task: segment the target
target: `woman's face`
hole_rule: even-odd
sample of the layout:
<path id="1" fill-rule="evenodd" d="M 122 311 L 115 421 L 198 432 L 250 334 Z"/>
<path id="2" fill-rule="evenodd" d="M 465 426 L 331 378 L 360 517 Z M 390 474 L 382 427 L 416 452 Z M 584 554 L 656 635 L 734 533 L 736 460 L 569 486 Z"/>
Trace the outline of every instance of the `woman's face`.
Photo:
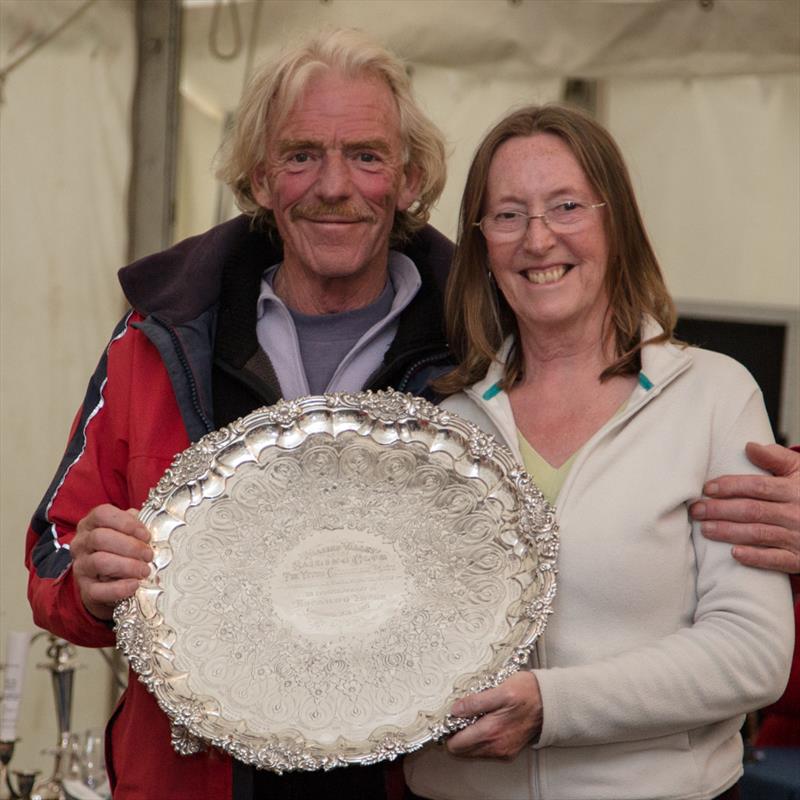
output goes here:
<path id="1" fill-rule="evenodd" d="M 604 281 L 609 249 L 603 216 L 608 208 L 588 208 L 584 221 L 566 231 L 553 232 L 542 219 L 529 220 L 527 229 L 516 238 L 499 241 L 486 237 L 489 263 L 497 284 L 517 317 L 521 332 L 539 334 L 584 330 L 598 336 L 608 304 Z M 558 136 L 546 133 L 508 139 L 497 150 L 490 165 L 483 214 L 495 215 L 501 212 L 520 212 L 528 215 L 541 214 L 570 200 L 587 206 L 601 202 L 571 150 Z"/>

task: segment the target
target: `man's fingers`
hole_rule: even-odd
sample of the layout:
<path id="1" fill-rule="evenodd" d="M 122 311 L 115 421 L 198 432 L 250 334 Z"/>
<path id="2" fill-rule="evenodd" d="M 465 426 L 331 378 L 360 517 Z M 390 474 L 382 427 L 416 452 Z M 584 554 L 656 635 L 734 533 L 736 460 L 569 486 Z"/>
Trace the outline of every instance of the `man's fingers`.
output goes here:
<path id="1" fill-rule="evenodd" d="M 150 536 L 149 531 L 138 519 L 135 509 L 122 510 L 109 504 L 94 507 L 78 524 L 75 536 L 70 544 L 73 572 L 83 603 L 89 612 L 100 619 L 111 619 L 114 603 L 135 594 L 141 580 L 149 576 L 150 568 L 148 562 L 153 561 L 154 553 L 149 544 Z"/>
<path id="2" fill-rule="evenodd" d="M 746 545 L 756 547 L 766 547 L 792 549 L 800 547 L 800 533 L 790 531 L 783 527 L 778 526 L 725 522 L 710 521 L 701 523 L 701 530 L 704 536 L 715 541 L 725 541 L 735 545 Z"/>
<path id="3" fill-rule="evenodd" d="M 772 475 L 727 475 L 713 478 L 706 483 L 703 491 L 708 497 L 723 498 L 737 497 L 751 498 L 776 502 L 790 502 L 797 503 L 800 498 L 800 454 L 779 445 L 762 445 L 749 442 L 745 450 L 752 463 L 772 473 Z"/>
<path id="4" fill-rule="evenodd" d="M 108 553 L 144 563 L 152 561 L 154 557 L 153 549 L 143 541 L 118 531 L 104 528 L 97 528 L 84 531 L 73 540 L 71 547 L 73 561 L 79 563 L 84 559 L 95 556 L 101 553 Z"/>
<path id="5" fill-rule="evenodd" d="M 771 471 L 775 475 L 730 475 L 712 479 L 703 488 L 707 496 L 692 504 L 690 511 L 692 518 L 701 521 L 701 531 L 707 538 L 733 544 L 732 556 L 744 565 L 793 573 L 800 572 L 800 454 L 776 445 L 767 446 L 751 443 L 747 445 L 747 455 L 755 465 Z"/>
<path id="6" fill-rule="evenodd" d="M 704 536 L 712 540 L 728 542 L 734 545 L 732 552 L 733 557 L 744 565 L 790 573 L 800 573 L 800 530 L 777 526 L 714 521 L 709 521 L 701 523 L 701 530 Z"/>
<path id="7" fill-rule="evenodd" d="M 92 561 L 97 570 L 97 578 L 101 581 L 113 581 L 124 579 L 142 580 L 150 574 L 150 568 L 146 563 L 140 560 L 125 557 L 106 552 L 99 552 L 94 555 Z"/>
<path id="8" fill-rule="evenodd" d="M 776 570 L 791 574 L 800 573 L 800 553 L 782 549 L 737 545 L 732 548 L 732 556 L 743 565 L 771 570 Z"/>
<path id="9" fill-rule="evenodd" d="M 89 530 L 99 528 L 115 530 L 145 542 L 149 542 L 150 534 L 146 527 L 138 520 L 134 509 L 124 510 L 105 504 L 92 509 L 79 524 L 78 529 Z"/>
<path id="10" fill-rule="evenodd" d="M 137 538 L 107 528 L 99 528 L 94 530 L 89 534 L 88 539 L 91 549 L 97 552 L 105 552 L 146 562 L 153 561 L 153 550 L 149 545 Z"/>
<path id="11" fill-rule="evenodd" d="M 73 559 L 79 559 L 97 551 L 107 551 L 120 555 L 145 561 L 151 561 L 154 555 L 149 545 L 150 537 L 149 531 L 138 519 L 134 509 L 122 510 L 107 503 L 93 508 L 78 524 L 75 537 L 71 545 Z"/>
<path id="12" fill-rule="evenodd" d="M 145 561 L 127 558 L 104 552 L 97 552 L 79 557 L 73 561 L 73 570 L 83 603 L 90 613 L 100 619 L 108 620 L 112 618 L 114 605 L 119 601 L 133 595 L 138 588 L 140 581 L 149 574 L 149 568 Z"/>
<path id="13" fill-rule="evenodd" d="M 751 442 L 746 445 L 746 453 L 749 459 L 753 464 L 766 470 L 777 476 L 788 476 L 794 473 L 800 473 L 800 453 L 778 445 L 765 445 Z"/>
<path id="14" fill-rule="evenodd" d="M 797 478 L 759 475 L 730 475 L 712 479 L 705 484 L 703 488 L 704 495 L 714 498 L 730 498 L 735 497 L 750 498 L 774 502 L 787 502 L 797 497 L 799 483 Z"/>
<path id="15" fill-rule="evenodd" d="M 764 500 L 742 499 L 719 499 L 705 498 L 692 504 L 689 511 L 694 519 L 702 521 L 724 521 L 738 523 L 746 522 L 758 526 L 778 526 L 795 530 L 800 528 L 800 519 L 798 519 L 798 505 L 787 502 L 772 502 Z"/>
<path id="16" fill-rule="evenodd" d="M 139 584 L 138 580 L 124 579 L 106 583 L 98 582 L 91 585 L 87 591 L 87 598 L 94 604 L 100 604 L 106 606 L 111 606 L 122 600 L 134 595 L 138 588 Z M 98 614 L 93 612 L 97 616 L 105 617 Z"/>
<path id="17" fill-rule="evenodd" d="M 138 559 L 126 557 L 103 551 L 99 551 L 75 561 L 73 568 L 79 578 L 85 578 L 92 582 L 108 582 L 123 579 L 130 579 L 138 581 L 145 578 L 149 575 L 150 569 L 146 562 Z"/>

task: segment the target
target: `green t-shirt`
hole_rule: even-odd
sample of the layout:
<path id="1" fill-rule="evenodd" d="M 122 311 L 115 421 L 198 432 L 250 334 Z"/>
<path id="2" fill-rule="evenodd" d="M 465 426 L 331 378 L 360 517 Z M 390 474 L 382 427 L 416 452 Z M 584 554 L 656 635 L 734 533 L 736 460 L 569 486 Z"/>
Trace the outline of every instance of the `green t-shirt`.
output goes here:
<path id="1" fill-rule="evenodd" d="M 557 469 L 550 464 L 530 445 L 521 432 L 517 428 L 517 438 L 525 469 L 531 476 L 536 484 L 541 490 L 545 498 L 550 504 L 554 505 L 557 497 L 581 448 L 580 447 Z M 613 418 L 620 416 L 627 406 L 628 400 L 626 400 L 617 411 Z"/>
<path id="2" fill-rule="evenodd" d="M 528 442 L 518 429 L 517 435 L 524 466 L 542 492 L 545 498 L 549 503 L 554 505 L 559 492 L 580 449 L 571 455 L 560 467 L 556 468 L 549 464 Z"/>

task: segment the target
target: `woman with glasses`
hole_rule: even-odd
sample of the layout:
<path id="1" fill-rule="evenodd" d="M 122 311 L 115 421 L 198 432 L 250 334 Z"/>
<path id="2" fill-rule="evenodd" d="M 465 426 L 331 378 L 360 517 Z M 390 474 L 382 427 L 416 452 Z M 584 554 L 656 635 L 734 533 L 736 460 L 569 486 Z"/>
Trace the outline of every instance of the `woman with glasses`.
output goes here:
<path id="1" fill-rule="evenodd" d="M 711 475 L 753 472 L 743 453 L 747 440 L 771 441 L 771 431 L 758 387 L 743 367 L 725 356 L 681 345 L 671 338 L 676 314 L 643 225 L 624 162 L 610 134 L 585 114 L 554 105 L 518 110 L 497 125 L 480 145 L 470 170 L 462 203 L 459 240 L 447 300 L 450 335 L 461 363 L 438 387 L 451 395 L 444 405 L 477 423 L 511 448 L 556 508 L 560 530 L 559 587 L 553 615 L 529 665 L 496 688 L 457 701 L 453 714 L 481 717 L 442 746 L 431 746 L 405 760 L 411 797 L 507 800 L 616 800 L 654 798 L 735 798 L 742 764 L 741 726 L 744 713 L 767 704 L 779 696 L 787 678 L 793 635 L 787 576 L 745 567 L 731 558 L 728 545 L 703 538 L 687 511 Z"/>

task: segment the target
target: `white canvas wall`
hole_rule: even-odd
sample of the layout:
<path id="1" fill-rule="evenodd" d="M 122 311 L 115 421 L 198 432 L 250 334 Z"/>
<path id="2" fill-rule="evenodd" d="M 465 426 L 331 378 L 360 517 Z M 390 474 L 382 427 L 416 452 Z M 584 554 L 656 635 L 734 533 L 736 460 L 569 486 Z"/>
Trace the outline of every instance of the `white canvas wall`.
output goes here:
<path id="1" fill-rule="evenodd" d="M 800 300 L 800 226 L 797 221 L 800 202 L 800 76 L 793 74 L 735 75 L 704 78 L 617 79 L 609 82 L 605 117 L 627 157 L 649 227 L 675 298 L 782 306 Z"/>
<path id="2" fill-rule="evenodd" d="M 114 277 L 126 251 L 126 197 L 130 158 L 130 111 L 134 74 L 133 3 L 97 2 L 68 29 L 19 66 L 5 81 L 0 114 L 0 387 L 0 663 L 9 629 L 35 631 L 26 597 L 27 574 L 22 563 L 26 525 L 53 475 L 66 442 L 69 426 L 103 346 L 124 305 Z M 35 666 L 45 660 L 45 641 L 33 644 L 28 663 L 14 768 L 52 770 L 53 756 L 41 756 L 42 749 L 56 745 L 57 729 L 49 674 Z M 73 0 L 43 1 L 3 0 L 0 4 L 0 69 L 82 4 Z M 98 652 L 81 649 L 79 660 L 84 668 L 75 675 L 74 730 L 103 724 L 109 710 L 110 674 Z"/>

